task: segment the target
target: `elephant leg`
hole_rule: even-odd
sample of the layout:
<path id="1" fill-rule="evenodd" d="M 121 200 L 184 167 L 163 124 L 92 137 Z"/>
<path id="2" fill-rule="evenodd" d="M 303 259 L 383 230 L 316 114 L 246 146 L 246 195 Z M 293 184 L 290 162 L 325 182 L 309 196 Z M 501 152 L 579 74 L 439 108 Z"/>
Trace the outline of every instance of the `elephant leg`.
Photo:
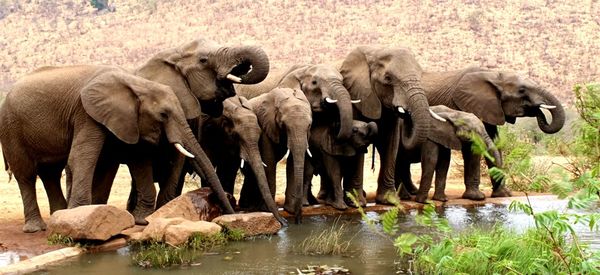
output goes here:
<path id="1" fill-rule="evenodd" d="M 323 163 L 327 176 L 327 184 L 330 184 L 331 188 L 333 192 L 328 196 L 326 200 L 326 204 L 330 205 L 339 210 L 344 210 L 348 208 L 344 200 L 344 195 L 342 185 L 342 180 L 341 169 L 340 164 L 336 158 L 327 154 L 323 154 Z"/>
<path id="2" fill-rule="evenodd" d="M 96 165 L 106 137 L 104 132 L 97 123 L 87 116 L 85 121 L 78 121 L 82 128 L 75 131 L 68 159 L 68 164 L 71 169 L 73 178 L 71 194 L 68 204 L 68 208 L 73 208 L 78 206 L 91 204 L 92 200 L 92 189 L 93 175 L 95 171 Z"/>
<path id="3" fill-rule="evenodd" d="M 399 143 L 399 137 L 400 137 L 397 119 L 393 121 L 387 121 L 387 123 L 380 123 L 380 125 L 389 124 L 388 127 L 381 127 L 382 131 L 379 139 L 374 143 L 380 156 L 380 169 L 378 177 L 378 185 L 376 193 L 376 202 L 380 204 L 392 205 L 400 201 L 396 194 L 394 178 L 396 157 Z"/>
<path id="4" fill-rule="evenodd" d="M 153 180 L 152 173 L 152 163 L 150 158 L 143 158 L 138 160 L 132 161 L 128 164 L 132 178 L 135 182 L 135 188 L 138 194 L 137 204 L 132 214 L 135 219 L 135 223 L 141 225 L 146 225 L 149 223 L 144 219 L 153 212 L 155 208 L 156 195 L 156 191 Z"/>
<path id="5" fill-rule="evenodd" d="M 442 201 L 442 202 L 449 201 L 445 193 L 445 189 L 448 171 L 451 158 L 451 153 L 450 149 L 438 145 L 439 150 L 439 154 L 437 164 L 435 170 L 435 191 L 433 196 L 433 200 Z"/>
<path id="6" fill-rule="evenodd" d="M 168 175 L 164 181 L 159 181 L 160 190 L 159 190 L 157 199 L 156 200 L 156 207 L 157 209 L 161 207 L 173 199 L 181 194 L 186 173 L 184 169 L 186 158 L 178 154 L 173 157 L 174 159 L 169 170 Z M 160 167 L 156 167 L 156 169 L 161 169 Z M 179 186 L 181 181 L 181 187 Z"/>
<path id="7" fill-rule="evenodd" d="M 422 172 L 419 189 L 415 199 L 416 202 L 425 203 L 427 199 L 434 173 L 438 160 L 439 152 L 438 145 L 433 142 L 428 140 L 422 145 L 421 152 L 421 166 Z"/>
<path id="8" fill-rule="evenodd" d="M 497 180 L 490 176 L 491 181 L 493 190 L 491 196 L 492 197 L 508 197 L 512 196 L 511 192 L 504 184 L 504 179 L 503 177 Z M 495 163 L 486 158 L 485 159 L 488 169 L 488 170 L 494 167 L 497 167 Z M 500 150 L 499 152 L 502 157 L 502 154 Z"/>
<path id="9" fill-rule="evenodd" d="M 244 173 L 244 182 L 241 189 L 239 203 L 240 208 L 250 210 L 260 209 L 262 206 L 267 207 L 263 199 L 258 186 L 258 182 L 254 174 L 250 171 Z M 260 140 L 260 147 L 262 160 L 267 166 L 265 169 L 265 173 L 271 194 L 274 199 L 276 192 L 276 170 L 277 162 L 275 154 L 275 149 L 272 143 L 268 139 L 265 135 Z"/>
<path id="10" fill-rule="evenodd" d="M 64 162 L 59 164 L 38 166 L 38 174 L 43 184 L 47 194 L 50 208 L 50 212 L 52 215 L 56 210 L 67 209 L 67 202 L 62 192 L 60 180 L 61 178 L 63 167 L 65 166 Z"/>
<path id="11" fill-rule="evenodd" d="M 397 160 L 395 172 L 396 185 L 399 189 L 400 198 L 403 200 L 411 199 L 411 195 L 417 194 L 417 187 L 413 184 L 412 179 L 410 168 L 410 162 L 405 159 L 400 159 L 399 155 Z"/>
<path id="12" fill-rule="evenodd" d="M 41 231 L 45 231 L 47 227 L 41 216 L 41 215 L 37 201 L 35 186 L 36 177 L 33 173 L 28 176 L 20 176 L 15 173 L 15 177 L 18 183 L 23 203 L 24 209 L 25 223 L 22 229 L 24 233 L 31 233 Z"/>
<path id="13" fill-rule="evenodd" d="M 465 199 L 476 200 L 485 200 L 485 195 L 479 190 L 480 180 L 480 156 L 472 153 L 469 144 L 463 144 L 461 151 L 463 156 L 464 164 L 464 181 L 466 190 L 461 197 Z"/>
<path id="14" fill-rule="evenodd" d="M 314 170 L 315 170 L 313 165 L 310 161 L 306 161 L 308 162 L 305 162 L 304 178 L 304 189 L 303 206 L 307 206 L 317 204 L 319 203 L 312 193 L 312 179 L 314 174 Z"/>
<path id="15" fill-rule="evenodd" d="M 347 205 L 353 207 L 357 208 L 358 207 L 347 195 L 347 193 L 355 194 L 360 206 L 365 207 L 367 202 L 365 197 L 365 193 L 363 188 L 364 168 L 364 154 L 359 154 L 355 156 L 347 158 L 343 163 L 342 171 L 343 175 L 344 189 L 344 199 Z"/>
<path id="16" fill-rule="evenodd" d="M 225 192 L 232 194 L 234 193 L 235 181 L 237 174 L 239 165 L 240 165 L 241 158 L 237 158 L 229 161 L 223 161 L 221 164 L 220 162 L 217 170 L 217 174 Z M 244 166 L 244 169 L 250 169 L 249 163 L 245 163 L 248 164 Z M 252 170 L 247 172 L 252 173 Z"/>
<path id="17" fill-rule="evenodd" d="M 100 160 L 96 166 L 96 170 L 94 174 L 94 180 L 92 186 L 92 204 L 106 204 L 110 195 L 111 189 L 117 172 L 119 167 L 119 163 L 113 160 L 106 157 L 101 156 Z"/>

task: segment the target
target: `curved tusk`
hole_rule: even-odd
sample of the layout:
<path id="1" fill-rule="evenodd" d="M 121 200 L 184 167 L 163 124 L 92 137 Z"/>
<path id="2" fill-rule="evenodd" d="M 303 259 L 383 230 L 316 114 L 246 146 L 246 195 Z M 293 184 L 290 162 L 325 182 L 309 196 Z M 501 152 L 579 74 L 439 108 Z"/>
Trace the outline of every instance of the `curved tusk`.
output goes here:
<path id="1" fill-rule="evenodd" d="M 242 81 L 242 79 L 241 78 L 231 74 L 227 74 L 226 78 L 232 81 L 237 83 L 241 83 Z"/>
<path id="2" fill-rule="evenodd" d="M 440 116 L 430 109 L 429 110 L 429 111 L 432 117 L 440 121 L 444 122 L 448 121 L 447 120 Z"/>
<path id="3" fill-rule="evenodd" d="M 190 158 L 195 158 L 195 156 L 184 148 L 180 143 L 175 143 L 174 145 L 177 150 L 182 154 Z"/>
<path id="4" fill-rule="evenodd" d="M 310 149 L 307 148 L 307 153 L 310 158 L 312 158 L 312 152 L 311 154 Z"/>
<path id="5" fill-rule="evenodd" d="M 357 99 L 355 100 L 351 100 L 352 105 L 353 104 L 356 104 L 361 102 L 361 99 Z"/>
<path id="6" fill-rule="evenodd" d="M 289 155 L 290 151 L 289 149 L 288 149 L 283 158 L 287 159 Z"/>
<path id="7" fill-rule="evenodd" d="M 540 104 L 542 105 L 539 105 L 540 108 L 549 109 L 554 109 L 558 106 L 552 105 Z"/>
<path id="8" fill-rule="evenodd" d="M 335 103 L 339 100 L 332 99 L 328 97 L 326 97 L 325 100 L 327 103 Z"/>
<path id="9" fill-rule="evenodd" d="M 241 167 L 243 170 L 244 166 L 244 162 L 245 163 L 244 159 L 241 159 L 240 169 Z"/>
<path id="10" fill-rule="evenodd" d="M 400 107 L 397 107 L 397 111 L 400 113 L 404 114 L 405 112 L 404 108 Z"/>
<path id="11" fill-rule="evenodd" d="M 262 165 L 265 167 L 267 167 L 267 164 L 263 162 L 262 161 Z"/>

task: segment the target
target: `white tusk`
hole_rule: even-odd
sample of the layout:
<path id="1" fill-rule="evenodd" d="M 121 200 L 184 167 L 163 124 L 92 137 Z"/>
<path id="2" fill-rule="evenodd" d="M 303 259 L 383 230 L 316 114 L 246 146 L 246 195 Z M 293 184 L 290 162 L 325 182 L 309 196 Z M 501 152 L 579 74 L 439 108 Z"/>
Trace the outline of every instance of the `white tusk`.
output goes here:
<path id="1" fill-rule="evenodd" d="M 262 161 L 262 165 L 265 167 L 267 167 L 267 164 L 263 162 Z"/>
<path id="2" fill-rule="evenodd" d="M 227 74 L 226 78 L 232 81 L 237 83 L 241 83 L 242 81 L 242 79 L 241 78 L 231 74 Z"/>
<path id="3" fill-rule="evenodd" d="M 310 149 L 307 148 L 307 153 L 310 158 L 312 158 L 312 152 L 311 154 Z"/>
<path id="4" fill-rule="evenodd" d="M 332 99 L 328 97 L 326 97 L 325 100 L 327 103 L 335 103 L 339 100 Z"/>
<path id="5" fill-rule="evenodd" d="M 287 159 L 289 155 L 290 151 L 289 149 L 288 149 L 283 158 Z"/>
<path id="6" fill-rule="evenodd" d="M 405 110 L 401 107 L 397 107 L 397 111 L 400 113 L 404 114 L 405 112 Z"/>
<path id="7" fill-rule="evenodd" d="M 552 105 L 550 105 L 542 104 L 538 107 L 546 109 L 554 109 L 558 106 Z"/>
<path id="8" fill-rule="evenodd" d="M 357 99 L 355 100 L 351 100 L 352 105 L 353 104 L 356 104 L 361 102 L 361 99 Z"/>
<path id="9" fill-rule="evenodd" d="M 244 164 L 244 159 L 241 159 L 240 169 L 241 167 L 243 170 Z"/>
<path id="10" fill-rule="evenodd" d="M 177 150 L 184 155 L 190 158 L 195 158 L 195 156 L 184 148 L 181 144 L 177 143 L 174 144 L 174 145 Z"/>
<path id="11" fill-rule="evenodd" d="M 430 109 L 429 110 L 429 111 L 433 118 L 434 118 L 440 121 L 444 122 L 448 121 L 447 120 L 440 116 Z"/>

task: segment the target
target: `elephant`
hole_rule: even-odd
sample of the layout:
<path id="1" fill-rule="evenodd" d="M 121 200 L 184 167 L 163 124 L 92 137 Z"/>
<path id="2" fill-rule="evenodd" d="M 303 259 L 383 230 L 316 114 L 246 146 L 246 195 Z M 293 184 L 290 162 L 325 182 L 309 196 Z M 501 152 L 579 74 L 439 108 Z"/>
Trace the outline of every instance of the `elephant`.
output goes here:
<path id="1" fill-rule="evenodd" d="M 397 169 L 402 166 L 410 170 L 410 164 L 420 162 L 422 171 L 419 189 L 414 200 L 423 204 L 426 201 L 431 185 L 432 178 L 435 170 L 435 191 L 433 196 L 433 200 L 444 201 L 448 201 L 445 191 L 446 180 L 450 161 L 451 150 L 460 150 L 464 148 L 467 151 L 471 152 L 472 140 L 472 135 L 477 135 L 483 141 L 490 156 L 492 156 L 496 165 L 502 168 L 502 158 L 492 139 L 487 133 L 483 124 L 474 114 L 451 109 L 443 105 L 438 105 L 430 107 L 440 118 L 432 120 L 432 127 L 427 141 L 420 146 L 411 150 L 405 150 L 401 147 L 397 153 L 405 158 L 397 158 Z M 400 194 L 403 199 L 407 198 L 406 191 Z M 409 182 L 408 179 L 399 178 L 404 182 Z M 400 191 L 405 189 L 397 186 L 396 186 Z M 402 176 L 408 174 L 403 172 Z"/>
<path id="2" fill-rule="evenodd" d="M 422 69 L 409 49 L 400 47 L 383 47 L 361 46 L 349 53 L 338 68 L 343 78 L 343 83 L 353 98 L 362 100 L 354 105 L 356 114 L 354 118 L 362 121 L 373 122 L 377 124 L 378 134 L 373 143 L 379 152 L 381 166 L 378 177 L 378 185 L 376 195 L 376 203 L 393 204 L 396 200 L 395 184 L 394 177 L 396 157 L 400 141 L 405 148 L 414 148 L 426 140 L 430 126 L 430 112 L 422 81 Z M 405 114 L 405 127 L 400 129 L 399 114 Z M 364 156 L 360 162 L 364 164 Z"/>
<path id="3" fill-rule="evenodd" d="M 184 112 L 173 90 L 167 86 L 133 75 L 118 67 L 81 65 L 60 67 L 43 67 L 27 75 L 15 83 L 6 98 L 0 110 L 0 124 L 4 130 L 0 134 L 7 171 L 15 176 L 22 196 L 25 218 L 24 232 L 37 232 L 46 228 L 37 203 L 35 188 L 36 174 L 42 180 L 49 199 L 51 212 L 67 207 L 71 208 L 91 203 L 93 174 L 104 145 L 113 139 L 133 147 L 156 145 L 163 135 L 175 149 L 189 157 L 206 173 L 212 166 L 194 136 L 185 119 Z M 60 185 L 60 178 L 65 165 L 69 165 L 72 187 L 68 204 L 63 195 Z M 133 166 L 143 168 L 145 155 L 131 157 Z"/>
<path id="4" fill-rule="evenodd" d="M 257 117 L 262 131 L 260 139 L 260 149 L 262 158 L 266 165 L 265 169 L 271 193 L 274 197 L 276 181 L 276 164 L 289 152 L 286 169 L 287 184 L 285 194 L 284 210 L 295 215 L 295 222 L 299 223 L 301 218 L 303 191 L 302 193 L 305 156 L 308 152 L 308 141 L 312 120 L 310 104 L 302 91 L 288 88 L 276 88 L 267 93 L 251 99 L 248 102 Z M 256 182 L 252 175 L 246 174 L 240 197 L 240 207 L 246 208 L 256 206 L 254 201 L 257 197 Z"/>
<path id="5" fill-rule="evenodd" d="M 309 142 L 309 147 L 313 155 L 305 165 L 304 191 L 305 195 L 304 203 L 307 204 L 311 201 L 315 201 L 311 191 L 311 185 L 312 175 L 317 174 L 321 175 L 321 190 L 324 190 L 323 198 L 326 204 L 330 205 L 339 210 L 345 210 L 348 206 L 345 201 L 349 202 L 351 206 L 358 207 L 349 200 L 345 200 L 344 192 L 351 192 L 356 191 L 359 196 L 359 201 L 361 206 L 366 206 L 366 201 L 363 195 L 362 181 L 356 181 L 362 179 L 363 169 L 360 156 L 367 152 L 367 148 L 377 134 L 377 126 L 375 122 L 371 122 L 367 123 L 362 121 L 354 120 L 353 123 L 352 134 L 349 139 L 342 141 L 336 138 L 334 127 L 325 125 L 311 128 L 311 132 Z"/>
<path id="6" fill-rule="evenodd" d="M 181 45 L 177 47 L 164 50 L 156 54 L 134 71 L 135 75 L 166 85 L 172 88 L 181 104 L 187 120 L 194 130 L 200 127 L 200 118 L 203 113 L 215 117 L 221 116 L 223 109 L 223 100 L 236 94 L 232 83 L 247 84 L 253 84 L 262 81 L 267 75 L 269 71 L 269 58 L 263 50 L 255 46 L 223 47 L 210 40 L 201 38 Z M 160 189 L 156 202 L 157 209 L 180 194 L 182 189 L 185 159 L 164 142 L 157 148 L 160 152 L 154 155 L 152 169 L 154 181 L 159 183 Z M 200 174 L 217 194 L 227 213 L 233 213 L 233 210 L 213 168 L 205 174 Z M 101 190 L 103 194 L 97 198 L 99 203 L 107 201 L 113 178 L 109 176 L 98 179 L 94 185 L 96 189 Z M 138 200 L 136 192 L 132 192 L 127 206 L 130 211 L 134 210 Z M 118 167 L 117 161 L 106 165 L 107 169 L 104 174 L 115 174 Z M 133 176 L 132 191 L 136 189 L 136 176 Z"/>
<path id="7" fill-rule="evenodd" d="M 236 176 L 239 168 L 247 175 L 252 174 L 256 180 L 260 194 L 268 209 L 282 225 L 287 223 L 280 215 L 271 193 L 263 165 L 265 165 L 261 157 L 259 147 L 259 139 L 262 133 L 256 116 L 245 97 L 239 96 L 234 96 L 223 101 L 223 115 L 217 118 L 208 117 L 202 124 L 201 144 L 217 171 L 218 176 L 226 192 L 233 194 Z"/>
<path id="8" fill-rule="evenodd" d="M 540 129 L 545 133 L 551 134 L 557 132 L 563 127 L 565 119 L 564 110 L 558 99 L 545 89 L 527 77 L 511 71 L 498 71 L 475 67 L 469 67 L 461 70 L 441 72 L 424 72 L 422 82 L 429 104 L 434 105 L 444 105 L 450 108 L 474 114 L 482 121 L 489 136 L 493 139 L 497 137 L 497 126 L 507 123 L 514 123 L 518 117 L 536 117 Z M 462 147 L 462 152 L 465 165 L 465 172 L 464 177 L 466 188 L 463 198 L 475 200 L 483 200 L 486 196 L 479 190 L 480 178 L 480 156 L 472 154 L 469 148 Z M 509 190 L 502 185 L 503 180 L 492 179 L 492 197 L 503 197 L 511 195 Z M 410 174 L 396 177 L 408 180 L 402 184 L 407 188 L 406 192 L 414 193 L 416 188 L 409 180 Z M 552 119 L 550 124 L 541 109 L 549 110 Z M 406 167 L 398 167 L 397 174 L 409 172 Z M 486 160 L 488 167 L 495 167 L 494 163 Z"/>

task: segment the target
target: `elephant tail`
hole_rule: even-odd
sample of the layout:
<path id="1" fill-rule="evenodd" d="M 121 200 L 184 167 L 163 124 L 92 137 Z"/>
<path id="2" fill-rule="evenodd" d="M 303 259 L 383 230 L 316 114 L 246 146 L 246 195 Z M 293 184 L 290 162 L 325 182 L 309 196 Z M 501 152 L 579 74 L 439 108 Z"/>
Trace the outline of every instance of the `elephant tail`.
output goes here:
<path id="1" fill-rule="evenodd" d="M 7 173 L 9 177 L 8 183 L 9 182 L 12 180 L 13 176 L 13 174 L 11 170 L 10 171 L 10 167 L 6 159 L 4 152 L 1 154 L 3 155 L 3 159 L 5 168 L 5 170 Z"/>

